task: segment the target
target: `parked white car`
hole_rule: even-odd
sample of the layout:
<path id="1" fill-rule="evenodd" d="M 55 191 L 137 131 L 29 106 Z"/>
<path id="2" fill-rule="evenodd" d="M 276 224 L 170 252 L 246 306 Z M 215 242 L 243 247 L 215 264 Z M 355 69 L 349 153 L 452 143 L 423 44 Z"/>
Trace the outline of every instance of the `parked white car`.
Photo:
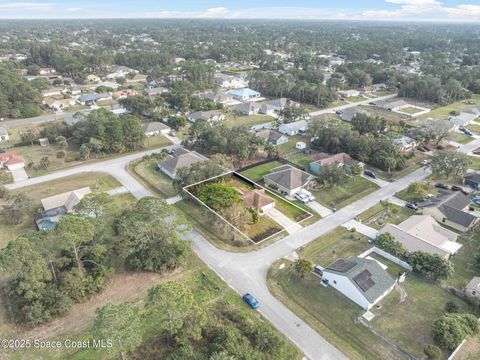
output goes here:
<path id="1" fill-rule="evenodd" d="M 312 193 L 304 189 L 303 189 L 298 192 L 294 194 L 295 198 L 304 203 L 307 203 L 315 200 L 315 198 Z"/>

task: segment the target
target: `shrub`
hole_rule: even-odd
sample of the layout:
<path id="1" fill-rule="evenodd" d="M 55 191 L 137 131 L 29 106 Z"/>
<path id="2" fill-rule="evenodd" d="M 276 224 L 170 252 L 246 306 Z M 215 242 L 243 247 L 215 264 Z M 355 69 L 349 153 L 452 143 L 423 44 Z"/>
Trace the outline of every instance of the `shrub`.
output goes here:
<path id="1" fill-rule="evenodd" d="M 436 346 L 431 344 L 429 344 L 424 347 L 424 352 L 426 356 L 427 356 L 429 360 L 434 360 L 440 358 L 441 354 L 441 350 Z"/>

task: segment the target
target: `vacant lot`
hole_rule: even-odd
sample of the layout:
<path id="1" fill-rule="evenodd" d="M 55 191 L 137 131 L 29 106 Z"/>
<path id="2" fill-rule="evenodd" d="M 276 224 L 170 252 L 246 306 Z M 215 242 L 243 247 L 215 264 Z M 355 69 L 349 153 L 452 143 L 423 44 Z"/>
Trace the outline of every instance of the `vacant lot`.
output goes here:
<path id="1" fill-rule="evenodd" d="M 132 165 L 131 170 L 146 181 L 150 186 L 154 188 L 161 197 L 165 198 L 169 198 L 177 195 L 177 191 L 174 188 L 172 184 L 172 180 L 157 168 L 158 159 L 154 159 L 143 160 L 137 163 Z"/>
<path id="2" fill-rule="evenodd" d="M 233 112 L 226 115 L 225 123 L 228 127 L 241 126 L 245 126 L 249 128 L 253 126 L 273 121 L 274 120 L 273 116 L 257 114 L 259 115 L 252 115 L 248 116 L 244 115 L 234 112 Z"/>
<path id="3" fill-rule="evenodd" d="M 306 136 L 298 135 L 294 135 L 296 136 L 290 136 L 288 137 L 289 139 L 287 143 L 276 146 L 279 150 L 280 156 L 284 157 L 288 157 L 288 155 L 296 153 L 300 152 L 299 151 L 296 147 L 296 143 L 298 142 L 302 142 L 306 143 L 307 147 L 309 146 L 309 138 Z"/>
<path id="4" fill-rule="evenodd" d="M 468 233 L 459 237 L 457 241 L 464 245 L 455 256 L 451 260 L 455 267 L 455 274 L 445 282 L 458 289 L 462 290 L 465 286 L 474 276 L 478 276 L 480 269 L 476 262 L 475 257 L 478 251 L 478 244 L 480 244 L 480 234 L 476 233 Z"/>
<path id="5" fill-rule="evenodd" d="M 339 209 L 373 192 L 379 188 L 376 184 L 359 176 L 351 176 L 344 185 L 336 186 L 332 186 L 332 187 L 320 190 L 312 190 L 318 202 L 327 207 L 335 207 Z"/>
<path id="6" fill-rule="evenodd" d="M 389 223 L 394 224 L 398 224 L 402 222 L 414 214 L 415 212 L 411 210 L 404 207 L 398 206 L 393 204 L 389 204 L 385 206 L 379 203 L 358 216 L 358 219 L 363 223 L 373 228 L 378 229 Z"/>
<path id="7" fill-rule="evenodd" d="M 427 114 L 420 116 L 419 119 L 425 119 L 430 117 L 436 119 L 438 118 L 443 119 L 447 119 L 451 112 L 457 112 L 468 109 L 476 105 L 480 104 L 480 95 L 474 93 L 469 100 L 458 101 L 448 105 L 444 106 L 437 107 Z"/>

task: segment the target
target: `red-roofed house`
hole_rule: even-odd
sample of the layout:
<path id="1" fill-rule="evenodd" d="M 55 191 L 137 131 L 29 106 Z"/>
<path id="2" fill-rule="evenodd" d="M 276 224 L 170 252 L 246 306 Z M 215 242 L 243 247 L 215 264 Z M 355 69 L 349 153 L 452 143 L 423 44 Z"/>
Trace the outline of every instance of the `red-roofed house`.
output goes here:
<path id="1" fill-rule="evenodd" d="M 25 160 L 22 156 L 15 154 L 17 153 L 13 151 L 9 151 L 4 153 L 0 153 L 0 169 L 14 170 L 17 169 L 24 168 L 25 164 Z"/>

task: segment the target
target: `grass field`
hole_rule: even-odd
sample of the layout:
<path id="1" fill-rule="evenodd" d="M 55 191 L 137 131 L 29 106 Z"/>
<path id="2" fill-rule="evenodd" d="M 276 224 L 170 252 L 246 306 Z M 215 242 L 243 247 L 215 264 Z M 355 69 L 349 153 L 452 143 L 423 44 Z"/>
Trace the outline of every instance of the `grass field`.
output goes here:
<path id="1" fill-rule="evenodd" d="M 379 203 L 364 212 L 357 217 L 361 222 L 373 228 L 378 230 L 386 224 L 389 223 L 397 225 L 416 213 L 411 210 L 404 207 L 398 206 L 393 204 L 389 204 L 389 209 L 387 210 Z"/>
<path id="2" fill-rule="evenodd" d="M 172 184 L 172 180 L 167 176 L 157 169 L 158 160 L 152 159 L 147 160 L 143 160 L 139 162 L 133 166 L 133 171 L 139 176 L 149 183 L 153 187 L 158 191 L 163 198 L 169 198 L 177 195 L 177 192 L 174 188 Z"/>
<path id="3" fill-rule="evenodd" d="M 335 186 L 321 190 L 312 190 L 312 192 L 315 196 L 318 202 L 327 207 L 335 207 L 339 209 L 373 192 L 379 188 L 377 185 L 370 181 L 358 176 L 348 178 L 346 183 L 340 186 Z"/>
<path id="4" fill-rule="evenodd" d="M 466 128 L 475 134 L 480 134 L 480 124 L 469 124 L 471 125 L 467 125 Z"/>
<path id="5" fill-rule="evenodd" d="M 469 162 L 469 168 L 473 170 L 480 170 L 480 157 L 472 156 L 468 156 Z"/>
<path id="6" fill-rule="evenodd" d="M 298 153 L 299 151 L 296 147 L 296 143 L 299 142 L 305 142 L 308 148 L 309 141 L 309 137 L 300 135 L 296 135 L 294 136 L 289 136 L 289 140 L 287 143 L 276 146 L 279 150 L 280 156 L 285 157 L 290 154 L 294 153 Z"/>
<path id="7" fill-rule="evenodd" d="M 445 282 L 458 289 L 463 289 L 468 282 L 475 276 L 478 276 L 479 272 L 479 268 L 476 264 L 475 256 L 479 247 L 474 245 L 480 243 L 480 234 L 476 233 L 471 234 L 465 234 L 459 237 L 457 241 L 464 245 L 451 260 L 455 267 L 455 271 L 452 277 Z"/>
<path id="8" fill-rule="evenodd" d="M 407 187 L 396 194 L 396 197 L 402 200 L 407 201 L 419 201 L 424 199 L 417 199 L 413 194 L 409 193 L 408 188 Z M 423 185 L 424 183 L 429 194 L 437 195 L 438 189 L 436 188 L 431 184 L 427 182 L 422 182 Z"/>
<path id="9" fill-rule="evenodd" d="M 23 193 L 27 194 L 32 200 L 31 208 L 27 213 L 19 224 L 15 225 L 10 225 L 3 221 L 0 233 L 0 248 L 5 247 L 9 241 L 17 237 L 21 234 L 29 230 L 35 230 L 35 225 L 33 219 L 33 213 L 42 206 L 40 200 L 47 197 L 87 186 L 91 187 L 92 191 L 105 191 L 120 186 L 119 182 L 111 176 L 104 173 L 84 173 L 27 187 L 12 191 L 12 194 Z M 0 199 L 0 205 L 3 203 Z"/>
<path id="10" fill-rule="evenodd" d="M 241 172 L 242 175 L 255 182 L 259 182 L 263 180 L 263 176 L 266 175 L 274 168 L 284 165 L 284 164 L 278 161 L 274 161 L 256 166 L 248 169 Z"/>
<path id="11" fill-rule="evenodd" d="M 246 126 L 249 128 L 255 125 L 258 125 L 264 123 L 273 121 L 275 119 L 271 116 L 267 115 L 262 115 L 260 114 L 247 116 L 245 115 L 231 113 L 226 115 L 226 119 L 224 123 L 229 127 L 240 126 Z"/>
<path id="12" fill-rule="evenodd" d="M 463 133 L 456 132 L 452 132 L 450 136 L 450 138 L 451 140 L 460 144 L 466 144 L 474 140 L 474 138 L 463 134 Z"/>
<path id="13" fill-rule="evenodd" d="M 471 98 L 466 101 L 460 101 L 444 106 L 437 107 L 427 114 L 421 116 L 417 119 L 425 119 L 430 117 L 436 119 L 440 118 L 441 119 L 447 119 L 450 114 L 450 112 L 454 111 L 458 112 L 464 110 L 466 110 L 476 105 L 480 104 L 480 95 L 474 93 Z M 472 103 L 466 103 L 470 101 Z"/>
<path id="14" fill-rule="evenodd" d="M 370 359 L 400 359 L 399 354 L 391 348 L 383 341 L 375 336 L 366 327 L 354 321 L 365 311 L 331 287 L 324 288 L 317 277 L 310 274 L 301 279 L 292 269 L 292 264 L 286 260 L 281 260 L 273 264 L 269 271 L 267 280 L 270 291 L 283 303 L 306 322 L 329 342 L 345 354 L 348 358 L 361 360 Z M 280 264 L 286 264 L 285 268 L 279 269 Z"/>
<path id="15" fill-rule="evenodd" d="M 403 108 L 399 111 L 404 112 L 408 114 L 412 114 L 411 115 L 421 112 L 422 110 L 419 109 L 414 107 L 405 107 L 407 108 Z"/>
<path id="16" fill-rule="evenodd" d="M 301 168 L 306 171 L 309 171 L 309 165 L 313 160 L 312 155 L 306 154 L 302 152 L 297 153 L 287 157 L 287 160 L 297 165 Z"/>

